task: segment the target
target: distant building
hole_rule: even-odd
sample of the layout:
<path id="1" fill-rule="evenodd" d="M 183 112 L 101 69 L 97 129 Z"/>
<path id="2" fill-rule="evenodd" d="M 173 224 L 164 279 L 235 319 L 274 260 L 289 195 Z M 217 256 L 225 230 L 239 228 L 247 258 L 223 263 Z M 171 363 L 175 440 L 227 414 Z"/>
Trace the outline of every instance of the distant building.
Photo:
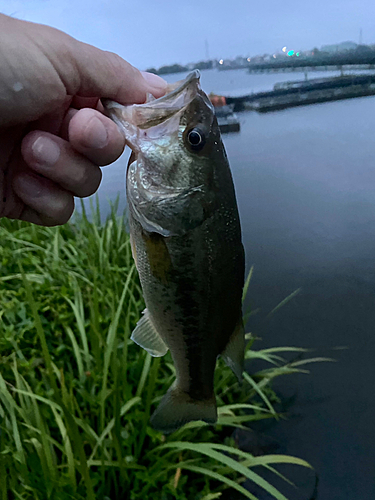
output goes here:
<path id="1" fill-rule="evenodd" d="M 329 45 L 325 45 L 320 48 L 321 52 L 332 53 L 330 54 L 354 50 L 357 48 L 357 44 L 353 42 L 349 41 L 345 42 L 343 42 L 339 44 Z"/>
<path id="2" fill-rule="evenodd" d="M 252 57 L 251 58 L 251 62 L 256 63 L 263 62 L 264 60 L 264 55 L 257 55 Z"/>
<path id="3" fill-rule="evenodd" d="M 234 61 L 237 67 L 240 66 L 247 66 L 248 62 L 246 57 L 241 56 L 237 56 Z"/>
<path id="4" fill-rule="evenodd" d="M 222 65 L 225 67 L 228 67 L 233 66 L 234 63 L 233 62 L 231 59 L 223 59 L 225 60 L 221 60 L 220 63 Z"/>
<path id="5" fill-rule="evenodd" d="M 286 53 L 287 52 L 280 51 L 282 52 L 278 51 L 276 52 L 272 55 L 272 59 L 286 59 L 288 57 Z"/>

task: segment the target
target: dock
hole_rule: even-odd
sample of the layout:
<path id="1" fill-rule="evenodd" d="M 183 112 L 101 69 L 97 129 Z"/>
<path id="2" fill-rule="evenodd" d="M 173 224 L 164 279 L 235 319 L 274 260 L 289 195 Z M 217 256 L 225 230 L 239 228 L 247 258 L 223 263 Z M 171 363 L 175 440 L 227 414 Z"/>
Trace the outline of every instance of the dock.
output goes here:
<path id="1" fill-rule="evenodd" d="M 314 71 L 341 71 L 342 73 L 347 70 L 375 70 L 375 51 L 370 50 L 363 53 L 359 53 L 355 51 L 351 51 L 342 53 L 326 54 L 317 56 L 309 57 L 302 56 L 298 57 L 294 56 L 280 59 L 271 59 L 267 61 L 263 61 L 255 62 L 251 61 L 247 66 L 248 71 L 252 74 L 284 72 L 293 72 L 298 71 L 306 73 Z"/>
<path id="2" fill-rule="evenodd" d="M 228 105 L 233 105 L 233 110 L 236 112 L 247 110 L 253 110 L 261 113 L 280 110 L 298 106 L 355 98 L 375 95 L 375 74 L 348 75 L 331 78 L 323 78 L 308 80 L 277 83 L 271 91 L 255 93 L 236 97 L 226 96 L 225 100 Z"/>

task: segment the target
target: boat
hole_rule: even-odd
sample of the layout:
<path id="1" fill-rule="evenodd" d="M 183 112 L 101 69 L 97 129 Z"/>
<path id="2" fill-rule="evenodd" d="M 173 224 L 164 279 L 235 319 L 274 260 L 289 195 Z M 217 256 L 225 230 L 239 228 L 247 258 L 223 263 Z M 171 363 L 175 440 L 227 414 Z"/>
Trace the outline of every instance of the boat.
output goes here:
<path id="1" fill-rule="evenodd" d="M 225 105 L 215 107 L 215 112 L 221 133 L 240 132 L 240 124 L 239 120 L 237 116 L 233 111 L 234 107 L 234 103 L 229 105 L 225 104 Z"/>

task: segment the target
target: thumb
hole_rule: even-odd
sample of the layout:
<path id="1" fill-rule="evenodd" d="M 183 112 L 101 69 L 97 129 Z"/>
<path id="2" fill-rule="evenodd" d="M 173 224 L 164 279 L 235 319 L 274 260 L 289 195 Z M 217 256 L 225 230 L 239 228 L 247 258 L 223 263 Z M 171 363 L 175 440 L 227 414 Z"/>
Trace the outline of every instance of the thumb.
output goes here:
<path id="1" fill-rule="evenodd" d="M 44 25 L 23 21 L 0 14 L 0 31 L 1 35 L 0 58 L 3 68 L 11 67 L 8 71 L 11 81 L 18 72 L 24 74 L 25 87 L 30 88 L 30 81 L 46 86 L 44 90 L 47 94 L 51 88 L 59 90 L 58 96 L 64 95 L 90 97 L 107 97 L 122 104 L 139 103 L 144 102 L 148 92 L 159 98 L 165 94 L 167 83 L 159 77 L 148 73 L 144 74 L 116 54 L 104 51 L 85 43 L 79 41 L 57 29 Z"/>
<path id="2" fill-rule="evenodd" d="M 77 95 L 87 97 L 106 97 L 122 104 L 141 103 L 145 101 L 147 93 L 151 93 L 157 98 L 165 94 L 167 83 L 162 78 L 150 73 L 141 72 L 115 53 L 103 51 L 93 46 L 71 39 L 71 56 L 74 63 L 74 70 L 76 74 L 63 71 L 59 72 L 61 80 L 63 81 L 69 95 Z M 59 67 L 54 67 L 59 71 Z"/>

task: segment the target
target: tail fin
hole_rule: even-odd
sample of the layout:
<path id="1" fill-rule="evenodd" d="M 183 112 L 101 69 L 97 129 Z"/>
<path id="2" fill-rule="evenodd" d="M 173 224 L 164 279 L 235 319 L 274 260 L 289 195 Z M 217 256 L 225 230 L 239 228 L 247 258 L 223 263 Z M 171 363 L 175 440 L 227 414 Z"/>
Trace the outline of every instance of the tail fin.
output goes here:
<path id="1" fill-rule="evenodd" d="M 171 433 L 190 421 L 201 420 L 211 424 L 217 422 L 217 413 L 215 396 L 212 394 L 212 398 L 204 400 L 197 400 L 193 399 L 185 392 L 180 389 L 177 385 L 173 385 L 164 396 L 151 418 L 151 425 L 156 429 L 166 434 Z"/>

